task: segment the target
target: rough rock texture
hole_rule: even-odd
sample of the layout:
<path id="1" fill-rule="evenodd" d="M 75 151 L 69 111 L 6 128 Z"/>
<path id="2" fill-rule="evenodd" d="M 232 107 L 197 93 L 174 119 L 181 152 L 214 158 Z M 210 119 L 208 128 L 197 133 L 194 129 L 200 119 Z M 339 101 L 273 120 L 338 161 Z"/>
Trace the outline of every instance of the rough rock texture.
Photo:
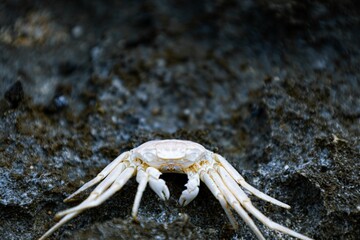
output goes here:
<path id="1" fill-rule="evenodd" d="M 360 234 L 360 143 L 360 47 L 360 5 L 355 1 L 284 1 L 241 0 L 231 1 L 83 1 L 0 1 L 0 239 L 36 239 L 54 224 L 53 217 L 56 212 L 79 203 L 62 203 L 63 199 L 93 177 L 121 152 L 153 139 L 176 138 L 193 140 L 226 157 L 248 181 L 259 189 L 291 205 L 293 209 L 285 210 L 254 198 L 254 205 L 273 220 L 316 239 L 357 239 Z M 252 232 L 243 223 L 238 231 L 232 231 L 220 204 L 202 184 L 199 196 L 188 206 L 181 208 L 176 204 L 187 178 L 181 175 L 163 174 L 171 192 L 171 199 L 164 203 L 150 190 L 146 190 L 139 211 L 139 224 L 130 220 L 130 213 L 137 186 L 134 178 L 118 193 L 101 206 L 84 212 L 53 234 L 51 239 L 254 239 Z M 291 239 L 286 235 L 272 231 L 256 220 L 266 239 Z"/>

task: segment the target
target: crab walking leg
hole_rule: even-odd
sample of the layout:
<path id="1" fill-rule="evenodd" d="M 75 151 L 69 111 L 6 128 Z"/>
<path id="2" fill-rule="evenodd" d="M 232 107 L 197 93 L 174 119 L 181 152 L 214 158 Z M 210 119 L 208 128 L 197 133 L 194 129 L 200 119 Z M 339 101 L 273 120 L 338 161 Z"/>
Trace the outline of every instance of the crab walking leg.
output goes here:
<path id="1" fill-rule="evenodd" d="M 139 184 L 138 187 L 134 202 L 132 210 L 132 216 L 135 220 L 136 218 L 140 202 L 144 191 L 148 182 L 149 176 L 148 172 L 147 174 L 143 169 L 139 169 L 137 173 L 136 179 Z"/>
<path id="2" fill-rule="evenodd" d="M 96 198 L 100 195 L 107 189 L 108 189 L 110 185 L 114 183 L 115 181 L 120 175 L 124 170 L 126 168 L 126 164 L 124 163 L 120 163 L 97 187 L 92 191 L 86 200 L 85 200 L 76 207 L 79 207 L 85 205 L 89 202 L 93 201 Z M 66 215 L 71 208 L 67 210 L 65 210 L 60 212 L 55 215 L 55 219 L 58 219 Z"/>
<path id="3" fill-rule="evenodd" d="M 75 217 L 83 211 L 80 211 L 78 212 L 71 213 L 62 218 L 62 219 L 48 230 L 45 234 L 41 236 L 38 240 L 43 240 L 50 236 L 50 235 L 63 225 L 70 220 Z"/>
<path id="4" fill-rule="evenodd" d="M 133 175 L 135 171 L 135 167 L 128 167 L 122 172 L 120 176 L 118 176 L 114 183 L 109 188 L 96 198 L 89 201 L 85 200 L 84 202 L 77 206 L 61 212 L 61 215 L 66 215 L 75 212 L 80 212 L 86 209 L 98 206 L 99 205 L 105 201 L 122 188 L 125 184 Z"/>
<path id="5" fill-rule="evenodd" d="M 254 222 L 247 213 L 241 206 L 239 202 L 229 189 L 228 189 L 219 175 L 215 170 L 209 170 L 211 176 L 218 187 L 225 197 L 226 199 L 235 210 L 249 227 L 250 227 L 257 237 L 261 240 L 265 240 L 265 239 L 260 231 Z M 250 199 L 247 200 L 250 201 Z"/>
<path id="6" fill-rule="evenodd" d="M 75 196 L 89 188 L 96 184 L 106 177 L 109 173 L 111 173 L 116 166 L 121 162 L 128 157 L 128 153 L 130 152 L 125 152 L 120 155 L 103 169 L 95 178 L 86 183 L 80 188 L 75 192 L 71 194 L 71 195 L 64 199 L 64 203 L 65 202 L 71 201 Z"/>
<path id="7" fill-rule="evenodd" d="M 234 180 L 229 176 L 224 168 L 220 167 L 218 167 L 218 171 L 223 180 L 225 184 L 236 197 L 239 201 L 245 208 L 245 209 L 253 215 L 267 226 L 272 229 L 277 230 L 292 236 L 299 238 L 300 239 L 309 240 L 311 239 L 307 237 L 288 228 L 272 221 L 264 215 L 258 210 L 254 207 L 244 191 L 240 188 Z"/>
<path id="8" fill-rule="evenodd" d="M 230 163 L 224 158 L 218 154 L 214 154 L 216 160 L 220 163 L 232 177 L 234 180 L 244 188 L 256 196 L 264 200 L 284 208 L 288 209 L 292 208 L 290 206 L 278 200 L 271 197 L 255 188 L 246 182 L 244 179 Z"/>
<path id="9" fill-rule="evenodd" d="M 271 229 L 279 231 L 297 238 L 299 239 L 306 240 L 312 240 L 312 239 L 306 236 L 296 232 L 271 220 L 263 214 L 257 209 L 253 206 L 251 202 L 245 202 L 243 206 L 244 206 L 246 210 Z"/>
<path id="10" fill-rule="evenodd" d="M 222 167 L 217 167 L 216 170 L 217 170 L 226 186 L 238 200 L 242 206 L 245 202 L 249 202 L 250 200 L 248 196 L 239 186 L 232 177 L 229 176 L 226 170 Z"/>
<path id="11" fill-rule="evenodd" d="M 159 178 L 162 173 L 157 169 L 153 167 L 148 167 L 146 171 L 150 175 L 149 180 L 149 184 L 153 191 L 163 200 L 168 200 L 170 196 L 169 190 L 164 180 Z"/>
<path id="12" fill-rule="evenodd" d="M 225 199 L 223 195 L 218 188 L 214 182 L 208 174 L 204 171 L 202 171 L 201 176 L 201 180 L 205 183 L 212 193 L 220 203 L 226 214 L 228 218 L 234 229 L 238 229 L 238 224 L 231 211 L 229 208 L 229 206 Z"/>
<path id="13" fill-rule="evenodd" d="M 180 205 L 185 206 L 187 205 L 198 195 L 199 191 L 199 187 L 200 183 L 199 174 L 198 174 L 194 172 L 188 172 L 187 174 L 188 178 L 188 182 L 184 185 L 188 188 L 187 189 L 183 191 L 180 197 L 179 202 Z"/>

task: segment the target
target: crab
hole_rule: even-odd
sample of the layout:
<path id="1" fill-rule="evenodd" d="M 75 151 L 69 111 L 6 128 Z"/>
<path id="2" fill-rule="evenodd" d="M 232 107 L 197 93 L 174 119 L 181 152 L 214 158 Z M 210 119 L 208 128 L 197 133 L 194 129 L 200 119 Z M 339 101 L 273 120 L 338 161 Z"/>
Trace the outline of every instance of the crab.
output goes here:
<path id="1" fill-rule="evenodd" d="M 260 231 L 248 213 L 270 228 L 303 240 L 310 240 L 311 238 L 296 232 L 271 220 L 254 207 L 248 195 L 245 191 L 273 204 L 289 210 L 290 206 L 265 194 L 247 183 L 235 168 L 223 157 L 206 149 L 201 145 L 191 141 L 170 139 L 168 140 L 155 140 L 147 142 L 131 150 L 121 154 L 101 171 L 96 177 L 85 184 L 63 201 L 67 202 L 82 192 L 100 182 L 100 183 L 83 202 L 76 206 L 56 214 L 55 218 L 61 220 L 47 231 L 39 240 L 43 240 L 67 222 L 85 210 L 98 206 L 108 199 L 123 187 L 129 179 L 136 175 L 136 180 L 139 184 L 132 209 L 132 217 L 136 220 L 141 199 L 147 184 L 163 200 L 169 199 L 170 193 L 165 181 L 159 178 L 162 173 L 175 173 L 186 174 L 189 181 L 185 184 L 186 188 L 182 193 L 178 203 L 183 206 L 188 205 L 199 193 L 200 179 L 205 184 L 220 203 L 234 229 L 238 229 L 238 224 L 233 214 L 232 209 L 236 212 L 250 228 L 259 239 L 265 239 Z"/>

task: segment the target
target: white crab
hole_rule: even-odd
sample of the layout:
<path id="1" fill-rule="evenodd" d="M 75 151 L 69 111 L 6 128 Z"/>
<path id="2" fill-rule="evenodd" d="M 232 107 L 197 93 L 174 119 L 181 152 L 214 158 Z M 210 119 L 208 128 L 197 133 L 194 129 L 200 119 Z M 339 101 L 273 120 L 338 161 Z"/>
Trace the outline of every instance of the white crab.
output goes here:
<path id="1" fill-rule="evenodd" d="M 254 216 L 269 228 L 280 231 L 300 239 L 310 240 L 310 238 L 272 221 L 253 206 L 249 198 L 242 188 L 262 199 L 282 207 L 289 209 L 290 206 L 275 199 L 261 192 L 248 184 L 240 174 L 221 156 L 206 149 L 201 145 L 194 142 L 182 140 L 157 140 L 147 142 L 127 152 L 124 152 L 103 169 L 95 178 L 85 184 L 79 189 L 64 200 L 65 202 L 70 200 L 75 196 L 97 183 L 101 182 L 91 193 L 87 199 L 77 206 L 56 214 L 56 218 L 62 219 L 45 233 L 40 239 L 44 239 L 68 221 L 87 209 L 100 205 L 123 187 L 126 182 L 136 174 L 136 179 L 139 184 L 132 210 L 132 217 L 136 219 L 140 201 L 148 182 L 154 192 L 163 200 L 169 199 L 169 190 L 164 181 L 158 177 L 163 173 L 178 173 L 187 174 L 188 182 L 184 185 L 188 188 L 182 192 L 179 201 L 180 205 L 184 206 L 188 204 L 197 196 L 199 191 L 200 179 L 205 183 L 212 193 L 219 201 L 234 229 L 238 227 L 237 223 L 231 211 L 231 208 L 237 212 L 244 221 L 252 230 L 259 239 L 265 239 L 260 231 L 248 214 L 247 211 Z"/>

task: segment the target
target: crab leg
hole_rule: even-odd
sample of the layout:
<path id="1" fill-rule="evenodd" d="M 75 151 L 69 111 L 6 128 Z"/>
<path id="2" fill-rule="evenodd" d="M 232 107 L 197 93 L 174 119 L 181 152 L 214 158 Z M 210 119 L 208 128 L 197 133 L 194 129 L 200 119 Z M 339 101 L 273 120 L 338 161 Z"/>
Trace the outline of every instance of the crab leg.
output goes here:
<path id="1" fill-rule="evenodd" d="M 245 209 L 249 212 L 264 224 L 270 228 L 284 233 L 300 239 L 307 240 L 312 240 L 312 239 L 306 236 L 296 232 L 271 220 L 263 214 L 257 209 L 253 206 L 251 202 L 245 202 L 244 205 Z"/>
<path id="2" fill-rule="evenodd" d="M 200 183 L 199 174 L 198 174 L 194 172 L 188 172 L 187 174 L 188 178 L 188 182 L 184 185 L 188 188 L 187 189 L 183 191 L 180 197 L 179 202 L 180 205 L 185 206 L 187 205 L 198 195 L 199 191 L 199 187 Z"/>
<path id="3" fill-rule="evenodd" d="M 71 213 L 62 218 L 62 219 L 48 230 L 45 234 L 41 236 L 38 240 L 43 240 L 50 236 L 50 235 L 63 225 L 70 220 L 75 217 L 83 211 L 80 211 L 78 212 Z"/>
<path id="4" fill-rule="evenodd" d="M 215 158 L 226 170 L 234 180 L 244 188 L 256 196 L 264 200 L 284 208 L 288 209 L 292 208 L 290 206 L 280 201 L 269 196 L 248 184 L 244 179 L 228 161 L 224 158 L 218 154 L 214 154 Z"/>
<path id="5" fill-rule="evenodd" d="M 209 174 L 204 171 L 202 171 L 201 174 L 201 180 L 205 183 L 212 193 L 220 203 L 226 214 L 228 218 L 234 229 L 238 229 L 238 225 L 230 209 L 228 204 L 225 199 L 223 195 L 220 191 L 219 189 L 209 175 Z"/>
<path id="6" fill-rule="evenodd" d="M 139 169 L 137 173 L 136 179 L 139 184 L 138 187 L 134 202 L 132 210 L 132 216 L 135 220 L 136 218 L 140 202 L 144 191 L 148 182 L 149 178 L 149 174 L 144 171 L 143 169 Z"/>
<path id="7" fill-rule="evenodd" d="M 82 203 L 80 205 L 90 201 L 94 199 L 106 190 L 116 179 L 124 170 L 126 168 L 126 164 L 125 163 L 122 163 L 118 164 L 114 169 L 113 167 L 111 172 L 106 174 L 107 176 L 104 181 L 103 181 L 97 186 L 86 200 Z M 66 213 L 65 211 L 57 213 L 55 217 L 57 219 L 61 218 L 61 220 L 57 223 L 42 236 L 39 240 L 45 239 L 64 224 L 82 212 L 83 210 L 79 211 L 70 213 Z"/>
<path id="8" fill-rule="evenodd" d="M 80 212 L 86 209 L 94 207 L 99 205 L 105 201 L 122 188 L 125 184 L 133 175 L 135 171 L 135 167 L 128 167 L 118 176 L 113 184 L 105 191 L 99 195 L 94 199 L 88 199 L 84 201 L 84 202 L 77 206 L 61 212 L 56 215 L 60 217 L 62 217 L 61 216 L 76 212 Z"/>
<path id="9" fill-rule="evenodd" d="M 68 202 L 70 201 L 77 195 L 96 184 L 106 177 L 109 173 L 111 173 L 118 164 L 128 157 L 128 153 L 130 152 L 125 152 L 120 155 L 103 169 L 97 176 L 88 182 L 83 185 L 83 186 L 66 198 L 65 197 L 64 202 Z"/>
<path id="10" fill-rule="evenodd" d="M 153 191 L 163 200 L 168 200 L 170 196 L 169 190 L 164 180 L 159 178 L 162 173 L 157 169 L 153 167 L 148 167 L 146 170 L 146 172 L 150 175 L 149 180 L 149 184 Z"/>
<path id="11" fill-rule="evenodd" d="M 260 231 L 254 222 L 247 213 L 241 206 L 239 202 L 230 190 L 228 189 L 219 175 L 215 170 L 210 170 L 210 175 L 213 179 L 216 184 L 225 197 L 227 201 L 234 209 L 240 216 L 244 221 L 252 230 L 255 234 L 260 240 L 265 240 L 265 239 Z"/>
<path id="12" fill-rule="evenodd" d="M 142 169 L 138 170 L 137 177 L 136 179 L 139 184 L 134 203 L 132 211 L 132 215 L 135 220 L 136 218 L 140 202 L 144 191 L 148 182 L 150 186 L 157 195 L 163 200 L 164 200 L 168 199 L 170 195 L 169 192 L 168 188 L 166 185 L 164 180 L 158 178 L 161 174 L 161 172 L 156 169 L 152 167 L 147 167 L 146 172 Z"/>
<path id="13" fill-rule="evenodd" d="M 221 167 L 218 167 L 218 172 L 219 172 L 222 179 L 226 186 L 234 195 L 245 209 L 253 215 L 259 220 L 267 226 L 272 229 L 277 230 L 303 240 L 309 240 L 311 239 L 290 229 L 286 227 L 274 222 L 268 218 L 253 206 L 250 200 L 246 194 L 237 184 L 233 178 L 229 176 L 225 169 Z"/>
<path id="14" fill-rule="evenodd" d="M 107 189 L 108 189 L 110 185 L 114 183 L 115 181 L 120 175 L 124 170 L 126 168 L 126 164 L 124 163 L 120 163 L 96 188 L 92 191 L 86 200 L 85 200 L 79 205 L 78 206 L 87 204 L 88 202 L 92 201 L 100 195 Z M 55 216 L 55 218 L 58 219 L 66 215 L 68 210 L 67 210 L 59 212 Z"/>

